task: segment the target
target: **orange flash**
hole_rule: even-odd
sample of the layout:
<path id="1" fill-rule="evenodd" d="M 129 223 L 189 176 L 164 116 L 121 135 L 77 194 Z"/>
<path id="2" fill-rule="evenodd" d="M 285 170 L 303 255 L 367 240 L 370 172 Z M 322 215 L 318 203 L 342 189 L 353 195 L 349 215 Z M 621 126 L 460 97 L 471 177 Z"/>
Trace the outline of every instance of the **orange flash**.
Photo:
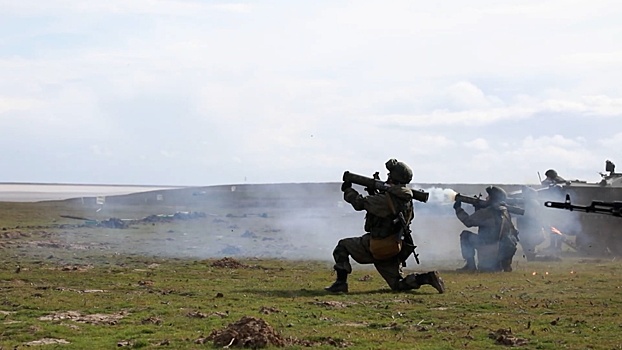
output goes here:
<path id="1" fill-rule="evenodd" d="M 556 228 L 555 227 L 551 227 L 551 232 L 558 235 L 563 235 L 563 233 Z"/>

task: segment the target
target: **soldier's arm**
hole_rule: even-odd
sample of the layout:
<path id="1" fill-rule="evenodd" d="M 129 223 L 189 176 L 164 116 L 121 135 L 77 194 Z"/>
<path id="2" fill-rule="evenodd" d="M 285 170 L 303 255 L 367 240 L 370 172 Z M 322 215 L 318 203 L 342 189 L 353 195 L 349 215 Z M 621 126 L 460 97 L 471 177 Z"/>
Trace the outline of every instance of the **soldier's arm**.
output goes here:
<path id="1" fill-rule="evenodd" d="M 365 197 L 360 194 L 359 192 L 352 188 L 347 188 L 344 192 L 344 200 L 352 205 L 355 210 L 360 211 L 364 209 L 364 203 Z"/>
<path id="2" fill-rule="evenodd" d="M 352 205 L 354 209 L 358 211 L 365 210 L 370 213 L 380 217 L 387 217 L 392 214 L 387 202 L 386 194 L 382 193 L 370 196 L 364 196 L 360 194 L 355 190 L 351 188 L 349 188 L 344 191 L 344 200 Z"/>
<path id="3" fill-rule="evenodd" d="M 481 226 L 483 224 L 489 219 L 488 211 L 483 209 L 475 211 L 473 214 L 469 215 L 465 210 L 461 208 L 456 208 L 456 215 L 461 222 L 467 227 Z"/>
<path id="4" fill-rule="evenodd" d="M 379 193 L 379 194 L 371 196 L 366 197 L 364 201 L 364 206 L 366 211 L 377 216 L 382 217 L 388 217 L 394 214 L 388 204 L 388 197 L 387 199 L 388 194 L 384 193 Z"/>

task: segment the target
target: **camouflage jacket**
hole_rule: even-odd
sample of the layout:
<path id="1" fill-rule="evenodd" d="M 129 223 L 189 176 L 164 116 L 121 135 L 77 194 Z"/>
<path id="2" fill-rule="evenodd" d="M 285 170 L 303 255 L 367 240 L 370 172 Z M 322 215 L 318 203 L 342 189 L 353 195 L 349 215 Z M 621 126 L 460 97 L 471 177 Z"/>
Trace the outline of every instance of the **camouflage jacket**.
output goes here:
<path id="1" fill-rule="evenodd" d="M 364 196 L 358 193 L 355 189 L 351 188 L 346 189 L 344 193 L 344 200 L 352 205 L 355 210 L 360 211 L 364 210 L 367 212 L 365 223 L 365 231 L 370 233 L 373 238 L 383 238 L 393 234 L 397 234 L 402 228 L 401 224 L 392 222 L 396 217 L 396 213 L 402 211 L 409 225 L 413 217 L 413 213 L 412 204 L 413 194 L 411 189 L 404 185 L 393 185 L 386 192 L 368 196 Z M 389 203 L 389 199 L 393 201 L 393 206 L 396 212 L 394 213 Z"/>
<path id="2" fill-rule="evenodd" d="M 496 242 L 503 238 L 508 238 L 514 233 L 510 230 L 516 230 L 511 222 L 510 215 L 505 206 L 498 204 L 494 204 L 475 211 L 473 214 L 469 215 L 464 209 L 460 208 L 455 209 L 456 216 L 466 227 L 478 227 L 478 233 L 483 241 L 486 243 L 491 243 Z M 502 227 L 505 229 L 501 232 Z"/>

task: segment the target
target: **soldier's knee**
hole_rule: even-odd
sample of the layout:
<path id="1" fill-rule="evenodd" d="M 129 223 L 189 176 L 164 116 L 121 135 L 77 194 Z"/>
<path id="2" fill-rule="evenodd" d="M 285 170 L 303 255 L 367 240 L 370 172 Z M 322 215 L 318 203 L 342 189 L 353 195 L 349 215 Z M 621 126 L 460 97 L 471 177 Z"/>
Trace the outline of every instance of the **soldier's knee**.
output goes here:
<path id="1" fill-rule="evenodd" d="M 346 240 L 344 239 L 340 239 L 342 240 L 339 240 L 333 251 L 333 254 L 337 254 L 344 253 L 344 251 L 347 255 L 347 249 Z"/>
<path id="2" fill-rule="evenodd" d="M 400 279 L 402 280 L 398 280 L 393 283 L 389 284 L 389 287 L 394 291 L 404 291 L 413 289 L 415 289 L 403 280 L 405 279 Z"/>

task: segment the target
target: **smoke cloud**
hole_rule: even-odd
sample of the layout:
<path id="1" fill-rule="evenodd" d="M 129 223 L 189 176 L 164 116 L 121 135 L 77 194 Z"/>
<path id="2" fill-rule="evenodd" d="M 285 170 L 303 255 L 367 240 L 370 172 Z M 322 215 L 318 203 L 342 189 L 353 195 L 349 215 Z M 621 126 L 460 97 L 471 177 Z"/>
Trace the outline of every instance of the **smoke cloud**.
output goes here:
<path id="1" fill-rule="evenodd" d="M 73 202 L 85 210 L 90 217 L 101 219 L 116 217 L 123 219 L 138 219 L 130 213 L 135 212 L 169 215 L 182 211 L 201 211 L 205 216 L 190 220 L 136 224 L 131 229 L 106 231 L 103 235 L 94 235 L 87 230 L 65 232 L 65 241 L 71 244 L 96 244 L 115 253 L 125 253 L 197 259 L 230 257 L 251 258 L 303 259 L 332 262 L 332 251 L 340 239 L 364 235 L 365 212 L 355 210 L 343 200 L 339 185 L 334 183 L 304 184 L 242 185 L 215 186 L 198 188 L 166 189 L 106 197 L 105 204 L 97 204 L 97 197 L 91 197 L 92 205 L 83 198 Z M 462 264 L 459 240 L 460 231 L 467 229 L 476 232 L 477 228 L 467 228 L 458 220 L 452 207 L 456 193 L 476 196 L 488 185 L 452 185 L 445 187 L 420 184 L 412 187 L 430 193 L 427 203 L 415 202 L 415 217 L 411 226 L 421 265 L 416 265 L 411 257 L 409 269 L 452 269 Z M 538 206 L 538 210 L 544 224 L 547 244 L 552 226 L 570 236 L 577 234 L 581 229 L 578 213 Z M 465 211 L 472 213 L 474 207 L 464 204 Z M 521 186 L 505 186 L 509 193 Z M 543 195 L 539 203 L 560 198 L 548 198 Z M 516 259 L 521 258 L 520 248 Z"/>

